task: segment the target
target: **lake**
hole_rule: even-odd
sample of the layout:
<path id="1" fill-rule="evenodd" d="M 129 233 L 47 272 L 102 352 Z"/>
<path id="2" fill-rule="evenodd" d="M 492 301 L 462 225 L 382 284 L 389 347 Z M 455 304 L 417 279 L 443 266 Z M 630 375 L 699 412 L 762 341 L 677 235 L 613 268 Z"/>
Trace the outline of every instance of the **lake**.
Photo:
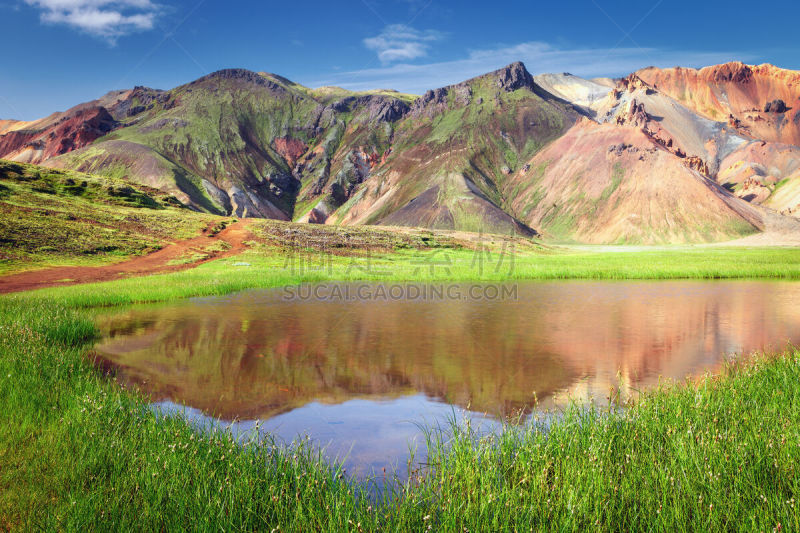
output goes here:
<path id="1" fill-rule="evenodd" d="M 658 384 L 660 379 L 676 379 L 718 369 L 727 355 L 800 343 L 800 283 L 761 281 L 675 281 L 613 282 L 571 281 L 434 285 L 331 284 L 245 292 L 235 295 L 102 311 L 97 320 L 104 337 L 96 349 L 103 365 L 113 367 L 120 382 L 148 394 L 155 405 L 167 412 L 182 412 L 200 426 L 223 423 L 238 432 L 252 431 L 256 424 L 285 443 L 307 434 L 330 458 L 344 459 L 349 471 L 362 475 L 407 467 L 410 446 L 425 448 L 420 428 L 470 418 L 487 430 L 497 429 L 502 421 L 523 421 L 532 411 L 559 407 L 569 401 L 606 403 L 612 387 L 624 396 Z M 414 461 L 424 460 L 423 449 Z"/>

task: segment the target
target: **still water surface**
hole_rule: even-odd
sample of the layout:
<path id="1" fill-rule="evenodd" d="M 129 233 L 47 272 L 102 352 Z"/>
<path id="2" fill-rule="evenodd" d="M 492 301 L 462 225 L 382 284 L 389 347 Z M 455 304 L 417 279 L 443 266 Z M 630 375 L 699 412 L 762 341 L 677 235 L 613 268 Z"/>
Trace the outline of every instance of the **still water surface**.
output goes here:
<path id="1" fill-rule="evenodd" d="M 97 320 L 105 336 L 96 349 L 102 359 L 116 368 L 118 379 L 149 394 L 155 404 L 167 411 L 181 410 L 200 424 L 235 421 L 234 431 L 249 431 L 259 419 L 263 430 L 287 442 L 307 434 L 333 458 L 345 459 L 348 470 L 366 474 L 392 468 L 405 469 L 410 446 L 424 447 L 419 425 L 438 425 L 453 417 L 478 419 L 487 429 L 497 428 L 499 421 L 530 413 L 534 406 L 554 407 L 570 399 L 604 401 L 613 386 L 627 393 L 657 384 L 660 378 L 679 379 L 719 367 L 725 355 L 800 343 L 800 283 L 743 281 L 591 282 L 523 282 L 506 286 L 505 299 L 469 299 L 476 295 L 503 295 L 503 291 L 475 292 L 467 284 L 450 293 L 452 298 L 397 300 L 390 298 L 337 299 L 335 295 L 376 295 L 375 284 L 360 292 L 357 285 L 332 286 L 310 298 L 288 299 L 286 290 L 250 291 L 231 296 L 196 299 L 165 305 L 135 307 L 103 313 Z"/>

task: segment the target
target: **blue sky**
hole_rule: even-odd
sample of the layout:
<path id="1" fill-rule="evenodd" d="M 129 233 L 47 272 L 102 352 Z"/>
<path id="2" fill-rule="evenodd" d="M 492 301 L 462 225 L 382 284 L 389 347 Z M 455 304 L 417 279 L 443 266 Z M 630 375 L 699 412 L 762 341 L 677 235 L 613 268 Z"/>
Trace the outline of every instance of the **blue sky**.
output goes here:
<path id="1" fill-rule="evenodd" d="M 480 74 L 522 59 L 532 73 L 568 71 L 585 77 L 622 75 L 643 66 L 702 66 L 732 60 L 756 63 L 769 62 L 785 68 L 800 69 L 800 44 L 796 39 L 800 8 L 795 0 L 770 2 L 654 0 L 620 1 L 603 0 L 540 2 L 409 0 L 272 1 L 162 0 L 0 0 L 4 56 L 0 68 L 0 118 L 34 119 L 99 96 L 108 91 L 140 85 L 168 89 L 220 68 L 237 67 L 277 73 L 309 86 L 337 85 L 353 89 L 390 88 L 417 93 Z"/>

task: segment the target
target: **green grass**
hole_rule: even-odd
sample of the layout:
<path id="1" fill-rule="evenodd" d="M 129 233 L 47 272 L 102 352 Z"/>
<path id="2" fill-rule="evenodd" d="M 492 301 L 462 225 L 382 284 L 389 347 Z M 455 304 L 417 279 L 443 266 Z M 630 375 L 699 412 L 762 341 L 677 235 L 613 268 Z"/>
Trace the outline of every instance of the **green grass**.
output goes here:
<path id="1" fill-rule="evenodd" d="M 463 117 L 465 112 L 465 108 L 459 108 L 457 109 L 449 110 L 434 118 L 432 131 L 429 137 L 430 141 L 434 143 L 444 143 L 449 141 L 463 129 Z"/>
<path id="2" fill-rule="evenodd" d="M 477 251 L 457 248 L 409 249 L 402 248 L 390 253 L 365 250 L 354 256 L 340 256 L 301 238 L 298 244 L 307 243 L 308 247 L 289 253 L 271 246 L 258 246 L 236 257 L 210 262 L 191 270 L 99 284 L 89 284 L 38 290 L 18 295 L 18 299 L 58 302 L 69 306 L 86 307 L 175 300 L 188 297 L 225 294 L 251 288 L 268 288 L 307 282 L 372 280 L 377 281 L 498 281 L 563 279 L 800 279 L 800 248 L 755 248 L 667 247 L 652 251 L 609 252 L 597 251 L 522 251 L 512 256 L 509 252 L 514 249 L 508 244 L 504 254 L 502 241 L 499 237 L 481 264 L 475 261 Z M 251 267 L 231 268 L 234 262 L 249 262 Z"/>
<path id="3" fill-rule="evenodd" d="M 304 88 L 307 93 L 322 102 L 327 103 L 350 96 L 361 96 L 370 95 L 385 96 L 399 99 L 410 104 L 419 97 L 417 95 L 402 93 L 392 90 L 382 90 L 352 91 L 334 86 L 325 86 L 313 89 Z"/>
<path id="4" fill-rule="evenodd" d="M 606 202 L 610 197 L 618 188 L 625 175 L 625 171 L 620 163 L 615 163 L 613 170 L 611 179 L 612 179 L 611 183 L 603 190 L 599 199 L 599 202 Z"/>
<path id="5" fill-rule="evenodd" d="M 437 529 L 506 530 L 540 529 L 641 531 L 701 530 L 706 531 L 796 529 L 800 526 L 800 514 L 796 508 L 800 487 L 800 355 L 794 351 L 773 357 L 759 356 L 736 365 L 729 365 L 721 376 L 700 378 L 697 383 L 664 384 L 621 410 L 571 407 L 546 430 L 546 420 L 522 427 L 510 427 L 500 436 L 479 437 L 468 427 L 446 435 L 430 434 L 430 473 L 409 490 L 411 501 L 424 508 Z"/>
<path id="6" fill-rule="evenodd" d="M 800 528 L 795 506 L 800 488 L 800 353 L 794 351 L 728 366 L 720 377 L 679 384 L 665 384 L 620 409 L 570 407 L 543 432 L 540 425 L 508 428 L 502 435 L 480 436 L 467 427 L 429 434 L 429 469 L 379 499 L 368 499 L 363 485 L 348 483 L 339 467 L 325 463 L 306 441 L 285 449 L 268 440 L 238 445 L 227 432 L 198 433 L 181 419 L 164 418 L 147 409 L 145 399 L 126 391 L 90 364 L 95 327 L 85 315 L 50 301 L 16 297 L 0 300 L 0 480 L 0 528 L 27 530 L 223 530 L 340 531 L 503 530 L 759 530 Z"/>

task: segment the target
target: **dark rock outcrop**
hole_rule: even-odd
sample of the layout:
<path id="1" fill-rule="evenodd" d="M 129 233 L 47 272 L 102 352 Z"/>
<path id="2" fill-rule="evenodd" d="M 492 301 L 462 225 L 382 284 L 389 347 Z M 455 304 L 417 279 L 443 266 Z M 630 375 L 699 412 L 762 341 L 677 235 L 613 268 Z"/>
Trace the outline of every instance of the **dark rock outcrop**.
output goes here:
<path id="1" fill-rule="evenodd" d="M 620 143 L 610 146 L 608 149 L 608 153 L 613 154 L 617 156 L 621 156 L 625 152 L 636 153 L 639 149 L 631 144 L 625 143 Z"/>
<path id="2" fill-rule="evenodd" d="M 302 183 L 293 176 L 280 173 L 267 176 L 267 181 L 269 184 L 269 192 L 277 198 L 282 198 L 287 195 L 293 197 L 299 190 Z"/>
<path id="3" fill-rule="evenodd" d="M 331 109 L 336 112 L 347 112 L 362 109 L 366 111 L 368 121 L 373 124 L 377 123 L 394 122 L 402 118 L 410 109 L 409 105 L 400 99 L 381 95 L 367 95 L 358 97 L 348 97 L 337 101 L 330 105 Z"/>
<path id="4" fill-rule="evenodd" d="M 783 100 L 779 99 L 775 99 L 765 104 L 764 111 L 766 113 L 774 113 L 781 114 L 787 112 L 788 108 Z"/>
<path id="5" fill-rule="evenodd" d="M 522 88 L 526 88 L 533 89 L 535 86 L 533 76 L 527 70 L 522 62 L 515 62 L 502 69 L 486 75 L 488 77 L 495 77 L 498 88 L 504 91 L 509 92 Z"/>
<path id="6" fill-rule="evenodd" d="M 414 102 L 411 108 L 411 115 L 415 117 L 426 116 L 431 117 L 445 110 L 447 106 L 447 97 L 449 90 L 452 86 L 427 91 L 419 98 Z"/>
<path id="7" fill-rule="evenodd" d="M 178 129 L 183 128 L 189 125 L 187 121 L 175 118 L 164 118 L 143 126 L 140 131 L 144 133 L 159 130 L 166 128 Z"/>
<path id="8" fill-rule="evenodd" d="M 220 80 L 227 80 L 238 81 L 263 87 L 269 89 L 274 95 L 283 95 L 288 94 L 286 88 L 263 75 L 249 70 L 236 68 L 238 69 L 225 69 L 217 71 L 202 77 L 188 84 L 188 87 L 190 87 Z"/>
<path id="9" fill-rule="evenodd" d="M 126 117 L 132 117 L 153 109 L 157 104 L 165 108 L 170 98 L 168 93 L 163 91 L 141 86 L 136 86 L 125 99 L 107 109 L 115 119 L 120 120 Z"/>
<path id="10" fill-rule="evenodd" d="M 738 62 L 734 62 L 718 66 L 713 75 L 713 81 L 719 83 L 723 82 L 744 83 L 749 83 L 753 78 L 753 72 L 750 66 Z"/>
<path id="11" fill-rule="evenodd" d="M 737 129 L 741 127 L 742 127 L 742 123 L 740 119 L 731 114 L 729 114 L 728 119 L 728 125 L 733 128 Z"/>

